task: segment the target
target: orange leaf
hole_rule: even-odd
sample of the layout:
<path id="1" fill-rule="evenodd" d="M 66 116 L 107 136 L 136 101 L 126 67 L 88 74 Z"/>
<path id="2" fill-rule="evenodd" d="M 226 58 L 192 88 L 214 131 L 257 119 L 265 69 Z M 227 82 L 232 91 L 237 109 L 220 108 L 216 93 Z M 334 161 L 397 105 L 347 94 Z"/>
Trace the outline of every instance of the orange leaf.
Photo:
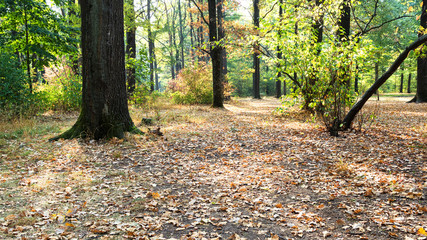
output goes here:
<path id="1" fill-rule="evenodd" d="M 155 192 L 151 193 L 151 194 L 154 199 L 159 199 L 160 198 L 160 194 Z"/>
<path id="2" fill-rule="evenodd" d="M 278 203 L 274 206 L 277 208 L 283 208 L 283 205 L 280 203 Z"/>
<path id="3" fill-rule="evenodd" d="M 427 236 L 427 234 L 423 227 L 420 227 L 417 232 L 418 234 L 422 235 Z"/>
<path id="4" fill-rule="evenodd" d="M 72 227 L 73 227 L 74 229 L 75 225 L 71 223 L 66 222 L 68 223 L 65 223 L 65 226 Z"/>

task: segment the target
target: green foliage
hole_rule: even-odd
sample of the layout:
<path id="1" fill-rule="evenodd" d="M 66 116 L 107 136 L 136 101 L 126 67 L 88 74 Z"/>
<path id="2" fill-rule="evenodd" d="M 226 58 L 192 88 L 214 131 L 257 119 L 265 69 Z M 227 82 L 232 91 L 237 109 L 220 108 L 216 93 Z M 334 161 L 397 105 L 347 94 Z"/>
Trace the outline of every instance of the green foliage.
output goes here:
<path id="1" fill-rule="evenodd" d="M 172 102 L 179 104 L 211 104 L 213 96 L 212 91 L 211 69 L 207 65 L 203 64 L 196 64 L 198 63 L 188 66 L 184 69 L 178 74 L 177 78 L 169 82 L 168 91 L 171 91 Z"/>
<path id="2" fill-rule="evenodd" d="M 78 52 L 77 45 L 79 41 L 76 36 L 78 28 L 69 25 L 65 19 L 61 17 L 41 0 L 23 0 L 19 1 L 5 0 L 1 6 L 0 17 L 0 30 L 4 43 L 11 52 L 20 52 L 25 59 L 27 51 L 30 58 L 24 60 L 31 62 L 32 68 L 42 69 L 44 66 L 48 66 L 51 62 L 56 60 L 57 56 L 65 54 L 75 54 Z"/>
<path id="3" fill-rule="evenodd" d="M 10 118 L 26 114 L 29 110 L 33 103 L 33 97 L 30 93 L 25 79 L 25 75 L 22 69 L 18 67 L 19 63 L 15 56 L 11 54 L 6 52 L 0 51 L 0 113 L 3 117 Z"/>
<path id="4" fill-rule="evenodd" d="M 143 106 L 148 104 L 151 102 L 155 101 L 155 100 L 159 95 L 160 94 L 156 92 L 152 93 L 150 92 L 150 88 L 148 84 L 144 83 L 140 83 L 138 84 L 137 84 L 135 89 L 132 95 L 129 100 L 130 102 L 131 103 L 136 105 Z"/>
<path id="5" fill-rule="evenodd" d="M 39 84 L 36 89 L 36 95 L 39 102 L 39 106 L 40 110 L 52 110 L 71 111 L 75 111 L 80 109 L 82 101 L 81 92 L 82 94 L 82 81 L 81 76 L 73 74 L 71 71 L 65 70 L 60 75 L 55 78 L 50 80 L 47 84 Z"/>

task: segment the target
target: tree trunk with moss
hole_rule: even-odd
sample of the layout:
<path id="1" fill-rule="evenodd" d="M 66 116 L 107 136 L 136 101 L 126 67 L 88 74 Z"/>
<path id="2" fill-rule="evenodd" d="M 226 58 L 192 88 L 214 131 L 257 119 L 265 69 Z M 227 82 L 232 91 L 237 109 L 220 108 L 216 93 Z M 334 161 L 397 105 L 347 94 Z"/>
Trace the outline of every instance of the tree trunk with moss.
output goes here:
<path id="1" fill-rule="evenodd" d="M 81 26 L 82 37 L 83 75 L 83 84 L 82 107 L 80 115 L 77 121 L 71 129 L 58 136 L 49 140 L 77 138 L 89 138 L 93 139 L 110 138 L 114 137 L 123 138 L 125 132 L 141 133 L 134 125 L 128 111 L 125 70 L 124 32 L 123 21 L 123 0 L 80 0 L 82 25 Z"/>

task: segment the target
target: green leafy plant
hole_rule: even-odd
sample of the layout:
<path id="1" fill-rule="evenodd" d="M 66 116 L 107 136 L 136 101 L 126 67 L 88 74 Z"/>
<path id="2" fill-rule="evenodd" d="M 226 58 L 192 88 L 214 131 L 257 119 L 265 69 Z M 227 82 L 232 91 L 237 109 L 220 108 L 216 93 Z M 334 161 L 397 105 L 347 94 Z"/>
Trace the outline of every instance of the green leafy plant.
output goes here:
<path id="1" fill-rule="evenodd" d="M 0 64 L 0 109 L 1 115 L 7 119 L 28 114 L 30 109 L 33 104 L 33 95 L 29 91 L 27 83 L 26 83 L 24 71 L 19 67 L 19 63 L 15 56 L 9 53 L 0 50 L 0 62 L 3 64 Z"/>
<path id="2" fill-rule="evenodd" d="M 168 90 L 171 94 L 172 102 L 179 104 L 210 104 L 212 101 L 212 92 L 211 71 L 210 67 L 204 64 L 198 63 L 188 66 L 184 69 L 178 74 L 177 78 L 169 82 Z"/>

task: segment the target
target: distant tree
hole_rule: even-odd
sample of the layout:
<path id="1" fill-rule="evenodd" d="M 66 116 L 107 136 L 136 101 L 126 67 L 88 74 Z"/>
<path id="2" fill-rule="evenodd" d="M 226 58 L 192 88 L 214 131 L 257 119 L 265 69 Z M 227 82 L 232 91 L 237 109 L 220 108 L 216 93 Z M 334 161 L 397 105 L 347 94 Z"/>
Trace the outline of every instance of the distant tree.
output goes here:
<path id="1" fill-rule="evenodd" d="M 253 77 L 253 97 L 256 99 L 261 99 L 260 92 L 260 56 L 259 47 L 260 47 L 258 42 L 255 42 L 254 48 L 253 59 L 253 66 L 254 70 Z M 253 0 L 253 7 L 254 11 L 253 15 L 253 19 L 254 27 L 257 32 L 260 26 L 260 17 L 259 0 Z"/>
<path id="2" fill-rule="evenodd" d="M 127 84 L 128 94 L 130 95 L 135 91 L 136 77 L 135 63 L 136 55 L 136 22 L 134 4 L 134 0 L 126 0 L 126 5 L 125 3 L 126 9 L 126 32 L 126 53 L 128 58 L 127 71 Z"/>
<path id="3" fill-rule="evenodd" d="M 77 52 L 76 45 L 78 40 L 74 38 L 76 30 L 69 26 L 66 21 L 62 18 L 43 1 L 37 0 L 22 0 L 18 1 L 8 0 L 3 0 L 0 4 L 0 34 L 4 40 L 3 44 L 12 52 L 16 54 L 27 74 L 27 80 L 30 91 L 32 92 L 34 79 L 32 74 L 45 66 L 56 60 L 58 56 Z"/>
<path id="4" fill-rule="evenodd" d="M 123 138 L 126 131 L 131 132 L 140 132 L 134 125 L 128 110 L 127 99 L 125 65 L 124 33 L 123 0 L 80 0 L 81 12 L 81 30 L 82 34 L 81 41 L 83 61 L 83 84 L 82 107 L 79 118 L 72 128 L 60 135 L 49 140 L 77 138 L 79 137 L 95 139 L 116 137 Z"/>
<path id="5" fill-rule="evenodd" d="M 150 87 L 150 91 L 153 92 L 155 87 L 154 78 L 154 52 L 155 48 L 154 37 L 151 26 L 151 0 L 147 0 L 147 21 L 148 41 L 148 47 L 150 62 L 150 83 L 149 81 Z"/>
<path id="6" fill-rule="evenodd" d="M 275 97 L 278 98 L 280 98 L 282 94 L 281 92 L 282 72 L 280 69 L 280 64 L 278 64 L 277 76 L 276 83 L 276 93 Z M 280 61 L 282 58 L 282 54 L 280 46 L 281 36 L 281 29 L 278 29 L 278 42 L 279 44 L 277 46 L 277 57 Z M 283 21 L 282 20 L 283 14 L 283 0 L 280 0 L 279 5 L 279 22 Z M 284 95 L 286 95 L 286 81 L 284 81 Z"/>

